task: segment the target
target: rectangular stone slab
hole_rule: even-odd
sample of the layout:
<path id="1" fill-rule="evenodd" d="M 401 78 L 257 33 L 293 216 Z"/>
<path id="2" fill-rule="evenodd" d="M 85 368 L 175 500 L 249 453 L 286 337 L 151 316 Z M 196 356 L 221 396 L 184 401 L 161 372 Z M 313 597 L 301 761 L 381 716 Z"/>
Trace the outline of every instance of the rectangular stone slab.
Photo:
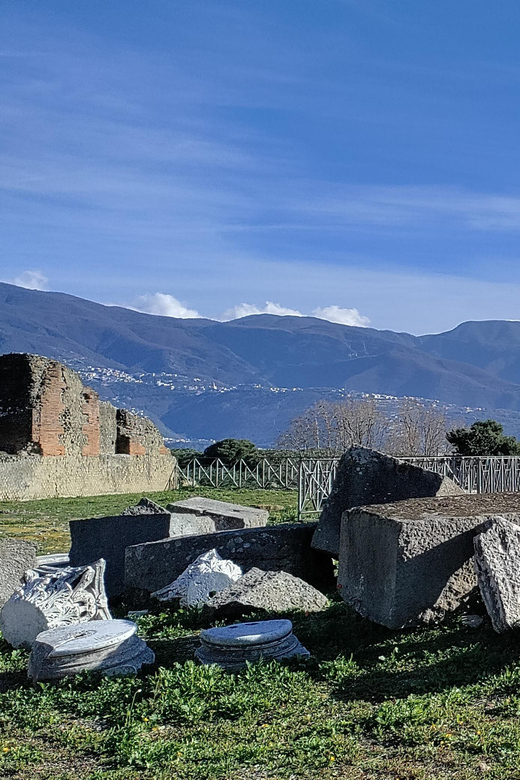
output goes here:
<path id="1" fill-rule="evenodd" d="M 491 520 L 486 529 L 473 540 L 475 553 L 474 560 L 480 591 L 494 629 L 500 633 L 520 627 L 520 527 L 501 517 Z"/>
<path id="2" fill-rule="evenodd" d="M 311 549 L 311 541 L 316 524 L 282 524 L 263 528 L 243 529 L 239 531 L 225 531 L 198 536 L 171 538 L 155 542 L 130 546 L 126 549 L 125 582 L 127 588 L 153 592 L 170 584 L 200 555 L 214 548 L 222 558 L 229 559 L 241 567 L 244 573 L 255 566 L 263 570 L 286 571 L 318 587 L 326 585 L 330 586 L 333 581 L 333 570 L 331 558 Z"/>
<path id="3" fill-rule="evenodd" d="M 192 515 L 193 519 L 199 519 L 200 529 L 193 533 L 204 533 L 242 528 L 261 527 L 266 525 L 269 515 L 267 510 L 230 503 L 202 497 L 194 497 L 167 505 L 167 509 L 173 515 L 178 514 L 183 516 Z"/>
<path id="4" fill-rule="evenodd" d="M 422 498 L 392 503 L 353 508 L 344 513 L 342 522 L 338 580 L 338 587 L 343 598 L 365 617 L 390 628 L 398 628 L 436 619 L 459 606 L 463 598 L 475 588 L 477 581 L 473 565 L 473 538 L 482 531 L 491 518 L 499 515 L 520 524 L 520 494 L 466 495 L 441 498 Z"/>
<path id="5" fill-rule="evenodd" d="M 349 449 L 343 456 L 339 464 L 331 492 L 323 508 L 313 542 L 314 548 L 327 552 L 335 558 L 339 557 L 341 517 L 344 511 L 357 506 L 393 502 L 413 498 L 459 494 L 464 494 L 463 490 L 450 479 L 371 449 L 356 446 Z"/>
<path id="6" fill-rule="evenodd" d="M 69 554 L 71 566 L 78 566 L 92 563 L 100 558 L 104 558 L 106 562 L 105 581 L 105 589 L 108 597 L 121 594 L 124 589 L 125 549 L 131 545 L 167 538 L 171 535 L 171 517 L 169 513 L 162 514 L 126 515 L 69 521 L 72 545 Z"/>
<path id="7" fill-rule="evenodd" d="M 37 546 L 35 543 L 19 539 L 0 538 L 0 608 L 20 586 L 24 572 L 28 570 L 36 568 L 36 560 Z"/>

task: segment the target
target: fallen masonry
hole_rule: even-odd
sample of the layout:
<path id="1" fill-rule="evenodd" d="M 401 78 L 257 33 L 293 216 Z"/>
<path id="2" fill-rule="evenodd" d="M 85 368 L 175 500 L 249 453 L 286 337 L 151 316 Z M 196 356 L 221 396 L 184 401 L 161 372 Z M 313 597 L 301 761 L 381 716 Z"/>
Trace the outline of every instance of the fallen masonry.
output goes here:
<path id="1" fill-rule="evenodd" d="M 237 670 L 245 666 L 247 662 L 255 662 L 262 658 L 266 660 L 279 660 L 296 656 L 305 657 L 311 655 L 301 644 L 292 632 L 292 623 L 288 620 L 267 620 L 247 623 L 242 623 L 220 628 L 212 628 L 201 631 L 200 637 L 201 645 L 194 653 L 202 664 L 216 664 L 227 670 Z"/>
<path id="2" fill-rule="evenodd" d="M 127 547 L 125 565 L 125 584 L 127 589 L 138 589 L 149 593 L 162 589 L 171 583 L 192 563 L 201 555 L 214 548 L 222 558 L 232 561 L 245 572 L 254 567 L 275 571 L 286 571 L 318 587 L 330 587 L 334 580 L 331 558 L 311 548 L 311 541 L 316 524 L 281 524 L 264 528 L 253 528 L 195 536 L 170 538 Z"/>
<path id="3" fill-rule="evenodd" d="M 389 628 L 397 628 L 437 619 L 459 606 L 461 601 L 478 585 L 473 563 L 473 538 L 487 527 L 488 522 L 498 515 L 514 523 L 520 523 L 520 494 L 467 494 L 440 498 L 420 498 L 379 505 L 357 507 L 343 513 L 338 578 L 338 586 L 344 599 L 362 615 Z"/>
<path id="4" fill-rule="evenodd" d="M 104 588 L 105 561 L 102 559 L 89 566 L 74 568 L 54 568 L 45 565 L 42 570 L 30 570 L 25 573 L 23 583 L 4 605 L 0 613 L 0 629 L 5 640 L 14 647 L 32 647 L 37 635 L 46 630 L 90 621 L 111 619 Z"/>
<path id="5" fill-rule="evenodd" d="M 120 595 L 124 588 L 125 551 L 128 546 L 171 537 L 171 519 L 169 513 L 153 514 L 146 513 L 145 515 L 123 515 L 70 521 L 71 547 L 69 555 L 71 566 L 87 565 L 101 558 L 106 559 L 105 588 L 108 597 Z"/>
<path id="6" fill-rule="evenodd" d="M 242 576 L 242 570 L 231 561 L 222 559 L 215 550 L 211 550 L 199 556 L 179 577 L 166 587 L 151 594 L 160 601 L 171 601 L 178 598 L 180 605 L 192 606 L 207 602 L 211 595 L 227 588 Z"/>
<path id="7" fill-rule="evenodd" d="M 193 497 L 167 505 L 167 510 L 172 513 L 173 523 L 178 515 L 180 525 L 190 523 L 194 533 L 210 533 L 220 531 L 265 526 L 270 515 L 267 510 L 230 503 L 202 497 Z"/>
<path id="8" fill-rule="evenodd" d="M 316 532 L 313 539 L 313 547 L 339 558 L 341 518 L 344 511 L 353 507 L 399 501 L 414 498 L 464 494 L 463 490 L 450 479 L 371 449 L 356 446 L 349 449 L 341 458 L 332 489 L 321 514 Z"/>
<path id="9" fill-rule="evenodd" d="M 318 590 L 301 579 L 286 572 L 263 571 L 257 568 L 252 568 L 238 580 L 206 601 L 205 610 L 211 618 L 237 619 L 256 611 L 275 612 L 287 612 L 295 610 L 306 612 L 316 612 L 325 609 L 329 600 Z"/>
<path id="10" fill-rule="evenodd" d="M 54 680 L 75 675 L 85 671 L 99 671 L 106 675 L 125 675 L 137 673 L 144 664 L 152 664 L 155 659 L 154 653 L 143 640 L 137 637 L 135 623 L 127 620 L 94 621 L 67 627 L 52 629 L 39 634 L 33 646 L 28 665 L 28 677 L 34 681 Z"/>
<path id="11" fill-rule="evenodd" d="M 0 539 L 0 608 L 7 601 L 16 590 L 20 587 L 24 573 L 28 570 L 35 568 L 36 562 L 37 544 L 28 541 L 8 538 Z"/>
<path id="12" fill-rule="evenodd" d="M 136 516 L 152 514 L 168 514 L 167 510 L 156 503 L 147 497 L 143 497 L 136 505 L 128 507 L 120 513 L 124 516 Z"/>
<path id="13" fill-rule="evenodd" d="M 485 530 L 474 538 L 475 557 L 474 562 L 481 594 L 494 629 L 500 633 L 520 627 L 520 527 L 502 517 L 498 517 L 489 521 Z"/>

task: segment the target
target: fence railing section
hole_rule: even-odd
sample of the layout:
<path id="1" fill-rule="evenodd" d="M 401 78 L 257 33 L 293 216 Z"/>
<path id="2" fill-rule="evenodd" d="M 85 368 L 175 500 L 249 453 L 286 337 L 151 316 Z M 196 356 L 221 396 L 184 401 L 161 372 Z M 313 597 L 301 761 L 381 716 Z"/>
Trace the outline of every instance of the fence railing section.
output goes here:
<path id="1" fill-rule="evenodd" d="M 254 465 L 248 465 L 243 459 L 230 466 L 217 459 L 209 462 L 195 459 L 179 470 L 179 483 L 217 487 L 244 487 L 268 489 L 298 490 L 298 518 L 319 513 L 330 492 L 336 475 L 339 458 L 300 459 L 285 458 L 273 463 L 264 457 Z M 452 456 L 428 457 L 402 457 L 399 459 L 449 477 L 470 493 L 520 492 L 520 457 L 486 457 Z"/>

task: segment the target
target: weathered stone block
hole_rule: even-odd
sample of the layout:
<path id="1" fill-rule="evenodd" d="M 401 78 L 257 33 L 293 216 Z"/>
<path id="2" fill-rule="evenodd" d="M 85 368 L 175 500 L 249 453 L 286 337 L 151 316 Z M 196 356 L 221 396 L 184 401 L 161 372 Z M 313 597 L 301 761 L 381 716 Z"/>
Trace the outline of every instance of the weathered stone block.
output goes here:
<path id="1" fill-rule="evenodd" d="M 171 535 L 170 526 L 170 514 L 125 515 L 70 521 L 71 545 L 69 556 L 71 567 L 89 564 L 103 557 L 106 562 L 105 587 L 108 598 L 120 594 L 124 588 L 125 550 L 128 546 L 167 538 Z"/>
<path id="2" fill-rule="evenodd" d="M 349 449 L 341 458 L 331 493 L 322 511 L 313 541 L 313 546 L 337 558 L 339 554 L 341 518 L 344 511 L 357 506 L 386 503 L 414 498 L 464 494 L 463 490 L 450 479 L 370 449 L 356 446 Z"/>
<path id="3" fill-rule="evenodd" d="M 200 531 L 193 532 L 206 533 L 243 528 L 262 527 L 266 525 L 269 515 L 267 510 L 230 503 L 202 497 L 194 497 L 167 505 L 167 510 L 175 516 L 177 514 L 184 518 L 190 515 L 198 520 Z"/>
<path id="4" fill-rule="evenodd" d="M 495 631 L 502 633 L 510 629 L 520 627 L 520 527 L 502 517 L 498 517 L 491 520 L 485 530 L 473 538 L 475 554 L 474 561 L 481 594 Z"/>
<path id="5" fill-rule="evenodd" d="M 37 544 L 23 540 L 3 538 L 0 541 L 0 608 L 21 585 L 23 576 L 26 570 L 33 569 L 36 565 Z"/>
<path id="6" fill-rule="evenodd" d="M 232 585 L 216 594 L 206 602 L 205 609 L 211 617 L 234 619 L 259 611 L 264 611 L 270 613 L 297 610 L 305 612 L 314 612 L 324 610 L 328 604 L 327 598 L 318 590 L 300 578 L 283 571 L 264 571 L 257 568 L 252 568 Z"/>
<path id="7" fill-rule="evenodd" d="M 433 499 L 422 498 L 386 504 L 353 508 L 343 514 L 338 580 L 341 596 L 362 615 L 391 628 L 397 628 L 439 618 L 459 605 L 461 601 L 477 584 L 473 563 L 473 538 L 483 530 L 488 520 L 499 514 L 515 522 L 520 522 L 520 494 L 496 494 L 492 495 L 464 495 Z"/>
<path id="8" fill-rule="evenodd" d="M 314 585 L 328 587 L 333 581 L 333 570 L 331 558 L 310 548 L 316 524 L 283 524 L 264 528 L 254 528 L 237 531 L 223 531 L 211 534 L 171 538 L 149 543 L 130 546 L 126 549 L 125 584 L 127 588 L 135 588 L 150 592 L 160 590 L 177 578 L 197 557 L 214 548 L 222 558 L 231 560 L 245 572 L 254 567 L 276 571 L 286 571 Z"/>
<path id="9" fill-rule="evenodd" d="M 242 570 L 231 561 L 222 559 L 215 550 L 211 550 L 195 559 L 177 579 L 161 590 L 155 592 L 151 595 L 161 601 L 171 601 L 177 598 L 181 605 L 193 606 L 206 602 L 209 598 L 211 593 L 215 593 L 226 589 L 234 582 L 242 577 Z"/>

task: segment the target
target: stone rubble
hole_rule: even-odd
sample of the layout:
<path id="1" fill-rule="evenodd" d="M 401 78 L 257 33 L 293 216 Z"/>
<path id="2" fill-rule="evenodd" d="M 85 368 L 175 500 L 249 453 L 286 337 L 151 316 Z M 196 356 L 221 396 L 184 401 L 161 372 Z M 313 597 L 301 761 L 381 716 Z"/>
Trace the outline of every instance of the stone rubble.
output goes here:
<path id="1" fill-rule="evenodd" d="M 263 571 L 257 568 L 253 568 L 226 589 L 222 590 L 207 601 L 204 608 L 211 618 L 237 619 L 253 612 L 264 611 L 270 613 L 295 611 L 316 612 L 325 609 L 329 600 L 318 590 L 301 579 L 286 572 Z"/>
<path id="2" fill-rule="evenodd" d="M 222 559 L 215 549 L 213 549 L 201 555 L 175 580 L 166 587 L 151 594 L 160 601 L 171 601 L 177 598 L 182 606 L 194 606 L 207 602 L 211 595 L 226 589 L 242 576 L 242 570 L 231 561 Z"/>
<path id="3" fill-rule="evenodd" d="M 22 584 L 4 605 L 0 612 L 0 629 L 5 640 L 15 648 L 22 647 L 31 648 L 39 633 L 47 630 L 95 620 L 107 620 L 111 619 L 103 582 L 105 567 L 105 560 L 101 559 L 89 566 L 57 568 L 44 565 L 41 569 L 29 570 L 25 573 Z"/>
<path id="4" fill-rule="evenodd" d="M 135 623 L 127 620 L 89 621 L 78 625 L 53 629 L 39 633 L 31 651 L 28 668 L 28 677 L 35 682 L 49 680 L 54 680 L 75 675 L 85 671 L 98 671 L 108 676 L 136 674 L 144 664 L 154 664 L 155 657 L 153 652 L 142 639 L 137 637 Z"/>
<path id="5" fill-rule="evenodd" d="M 292 623 L 288 620 L 268 620 L 236 624 L 226 627 L 212 628 L 201 631 L 200 636 L 201 645 L 195 652 L 196 657 L 203 665 L 216 664 L 226 670 L 234 671 L 244 667 L 247 662 L 254 662 L 261 659 L 270 660 L 279 660 L 296 656 L 303 657 L 309 657 L 309 652 L 301 644 L 292 632 Z"/>

